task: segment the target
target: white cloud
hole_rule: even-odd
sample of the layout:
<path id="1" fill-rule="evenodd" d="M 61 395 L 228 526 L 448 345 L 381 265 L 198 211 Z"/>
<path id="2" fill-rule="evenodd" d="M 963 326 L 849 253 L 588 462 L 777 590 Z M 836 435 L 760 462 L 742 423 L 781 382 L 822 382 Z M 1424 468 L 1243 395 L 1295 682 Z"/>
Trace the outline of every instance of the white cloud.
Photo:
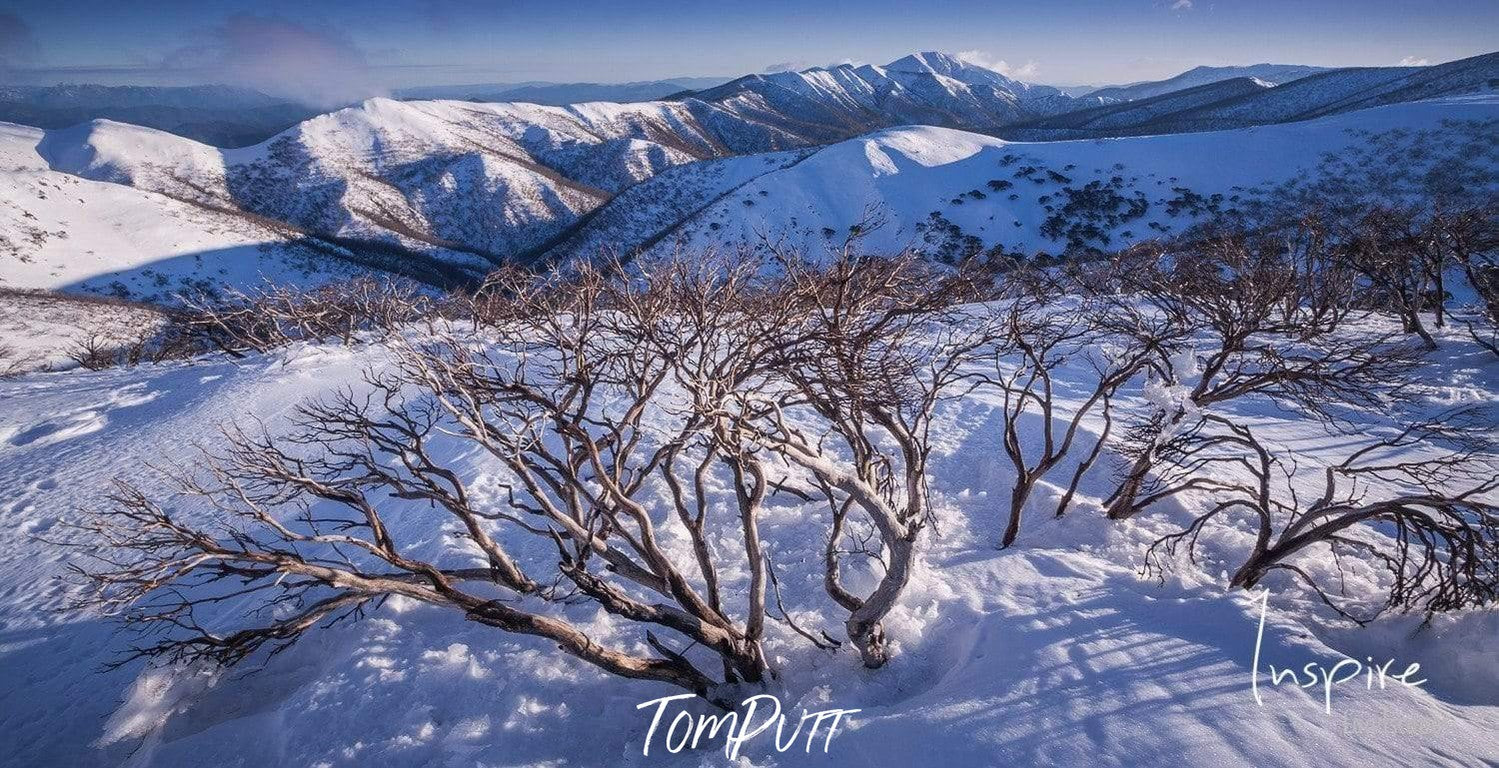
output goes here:
<path id="1" fill-rule="evenodd" d="M 970 64 L 996 71 L 1008 77 L 1023 80 L 1033 78 L 1039 72 L 1039 64 L 1033 60 L 1028 60 L 1025 64 L 1018 66 L 1013 66 L 1003 59 L 994 58 L 984 51 L 976 50 L 960 51 L 955 55 L 961 60 Z"/>
<path id="2" fill-rule="evenodd" d="M 1406 56 L 1399 61 L 1399 66 L 1426 66 L 1430 64 L 1430 62 L 1427 58 L 1411 56 Z"/>
<path id="3" fill-rule="evenodd" d="M 1183 11 L 1192 9 L 1194 6 L 1193 0 L 1177 0 L 1169 7 L 1174 11 Z"/>

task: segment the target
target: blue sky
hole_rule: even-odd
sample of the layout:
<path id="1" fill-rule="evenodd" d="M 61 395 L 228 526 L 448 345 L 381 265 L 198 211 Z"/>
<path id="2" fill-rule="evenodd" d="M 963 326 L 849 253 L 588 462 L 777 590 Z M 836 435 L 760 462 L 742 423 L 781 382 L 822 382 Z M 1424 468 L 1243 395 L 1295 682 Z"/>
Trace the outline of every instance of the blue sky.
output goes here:
<path id="1" fill-rule="evenodd" d="M 844 61 L 883 63 L 915 50 L 963 51 L 1025 80 L 1058 84 L 1116 83 L 1169 76 L 1199 64 L 1296 63 L 1323 65 L 1388 65 L 1417 61 L 1440 62 L 1499 49 L 1499 0 L 1359 0 L 1118 0 L 920 3 L 907 1 L 817 2 L 746 0 L 731 3 L 635 2 L 478 2 L 470 0 L 372 0 L 353 4 L 315 0 L 165 0 L 151 3 L 110 0 L 7 0 L 0 8 L 0 80 L 15 82 L 258 82 L 276 88 L 330 91 L 329 98 L 408 85 L 541 80 L 614 82 L 685 76 L 727 76 L 778 68 L 815 66 Z"/>

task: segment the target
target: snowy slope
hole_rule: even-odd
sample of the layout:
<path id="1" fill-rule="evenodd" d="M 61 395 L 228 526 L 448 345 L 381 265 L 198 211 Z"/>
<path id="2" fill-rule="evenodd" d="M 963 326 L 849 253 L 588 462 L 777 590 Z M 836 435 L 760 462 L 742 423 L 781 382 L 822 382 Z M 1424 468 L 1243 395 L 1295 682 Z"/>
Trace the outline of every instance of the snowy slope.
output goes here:
<path id="1" fill-rule="evenodd" d="M 1255 65 L 1214 67 L 1199 66 L 1168 79 L 1101 88 L 1088 92 L 1091 97 L 1111 101 L 1131 101 L 1149 98 L 1236 78 L 1251 78 L 1272 85 L 1281 84 L 1326 71 L 1330 68 L 1300 65 L 1257 64 Z"/>
<path id="2" fill-rule="evenodd" d="M 0 287 L 58 289 L 100 294 L 126 295 L 145 300 L 168 300 L 175 293 L 195 288 L 228 285 L 247 286 L 267 278 L 301 285 L 348 277 L 361 269 L 329 244 L 313 244 L 284 227 L 227 212 L 215 211 L 129 186 L 85 179 L 49 169 L 36 149 L 45 136 L 40 130 L 0 123 Z"/>
<path id="3" fill-rule="evenodd" d="M 1491 610 L 1440 617 L 1416 634 L 1417 617 L 1389 617 L 1362 631 L 1329 620 L 1312 596 L 1274 579 L 1262 661 L 1282 666 L 1354 656 L 1419 662 L 1428 682 L 1418 689 L 1367 690 L 1357 681 L 1339 686 L 1327 713 L 1320 690 L 1274 688 L 1257 705 L 1250 687 L 1259 596 L 1223 593 L 1224 546 L 1241 546 L 1248 532 L 1228 526 L 1205 534 L 1201 565 L 1182 563 L 1164 584 L 1137 575 L 1145 544 L 1182 521 L 1170 510 L 1111 525 L 1097 514 L 1106 476 L 1084 485 L 1082 506 L 1060 521 L 1036 515 L 1015 549 L 993 549 L 1008 476 L 994 446 L 998 401 L 973 395 L 944 405 L 931 470 L 941 529 L 928 538 L 917 573 L 887 628 L 900 653 L 888 668 L 870 674 L 851 652 L 820 653 L 772 622 L 766 646 L 785 673 L 777 692 L 792 708 L 861 708 L 827 752 L 776 754 L 759 741 L 738 766 L 1030 765 L 1359 767 L 1370 765 L 1478 766 L 1499 756 L 1499 679 L 1491 642 L 1499 617 Z M 635 705 L 675 691 L 601 675 L 540 642 L 503 634 L 436 610 L 394 599 L 365 620 L 323 629 L 253 671 L 218 676 L 129 665 L 108 673 L 96 668 L 128 641 L 94 616 L 54 612 L 66 599 L 65 552 L 35 537 L 72 536 L 56 523 L 77 507 L 98 504 L 108 479 L 122 473 L 143 481 L 141 462 L 184 463 L 223 419 L 256 416 L 276 430 L 291 404 L 342 385 L 358 386 L 361 368 L 385 364 L 380 350 L 301 346 L 239 364 L 213 361 L 86 373 L 34 374 L 0 384 L 0 636 L 0 750 L 17 765 L 140 766 L 725 765 L 712 747 L 684 755 L 640 754 L 649 720 Z M 1423 377 L 1431 408 L 1499 400 L 1499 364 L 1454 333 Z M 819 506 L 776 495 L 761 530 L 778 564 L 817 557 Z M 1252 411 L 1239 414 L 1277 444 L 1299 447 L 1298 470 L 1312 473 L 1348 446 L 1294 413 Z M 805 623 L 828 625 L 831 615 L 814 572 L 784 582 L 787 604 Z M 603 616 L 579 616 L 610 641 L 637 642 Z M 495 470 L 476 453 L 455 451 L 452 459 L 480 477 Z M 420 515 L 389 517 L 401 538 L 421 529 Z M 1119 401 L 1121 418 L 1145 404 L 1132 391 Z M 743 570 L 725 573 L 725 589 L 744 589 Z M 666 531 L 676 524 L 663 498 L 657 523 Z M 1346 587 L 1356 597 L 1371 586 L 1355 576 Z M 1385 424 L 1383 414 L 1368 413 L 1371 430 Z M 1037 491 L 1044 509 L 1058 489 Z"/>
<path id="4" fill-rule="evenodd" d="M 1343 68 L 1316 73 L 1273 87 L 1233 87 L 1235 80 L 1126 103 L 1027 122 L 1008 129 L 1003 135 L 1033 139 L 1063 139 L 1084 136 L 1124 136 L 1224 129 L 1311 119 L 1376 106 L 1473 93 L 1494 93 L 1499 82 L 1499 52 L 1426 67 Z"/>
<path id="5" fill-rule="evenodd" d="M 463 102 L 402 102 L 377 99 L 310 120 L 258 146 L 224 151 L 158 131 L 103 121 L 47 133 L 39 148 L 53 169 L 90 179 L 120 183 L 216 207 L 245 211 L 350 244 L 400 249 L 478 274 L 539 246 L 626 187 L 671 167 L 703 158 L 764 150 L 801 141 L 768 128 L 723 118 L 706 105 L 657 102 L 631 105 L 595 103 L 556 107 L 522 104 L 475 104 Z"/>
<path id="6" fill-rule="evenodd" d="M 625 256 L 630 252 L 670 238 L 672 232 L 684 221 L 690 220 L 702 211 L 762 175 L 791 166 L 814 153 L 811 148 L 703 161 L 671 169 L 618 195 L 537 258 L 538 263 Z"/>
<path id="7" fill-rule="evenodd" d="M 1252 96 L 1275 86 L 1258 78 L 1235 78 L 1130 101 L 1074 111 L 1013 126 L 1002 131 L 1004 138 L 1048 140 L 1129 134 L 1139 132 L 1147 132 L 1161 121 L 1230 99 Z"/>
<path id="8" fill-rule="evenodd" d="M 1256 190 L 1313 172 L 1328 156 L 1363 147 L 1373 134 L 1426 131 L 1438 138 L 1464 133 L 1449 120 L 1468 127 L 1464 135 L 1491 136 L 1499 114 L 1499 96 L 1475 97 L 1389 106 L 1302 123 L 1218 132 L 1070 142 L 1020 143 L 936 127 L 911 127 L 888 130 L 825 147 L 794 166 L 766 173 L 695 215 L 655 246 L 659 252 L 683 243 L 690 247 L 759 243 L 765 233 L 815 254 L 826 245 L 841 243 L 851 228 L 877 212 L 884 225 L 865 239 L 865 246 L 876 251 L 894 251 L 911 245 L 942 259 L 999 246 L 1011 251 L 1059 253 L 1075 238 L 1081 245 L 1114 246 L 1180 229 L 1211 209 L 1226 210 L 1246 201 Z M 1444 141 L 1432 142 L 1431 154 L 1462 151 Z M 623 238 L 617 245 L 627 248 L 637 244 Z"/>
<path id="9" fill-rule="evenodd" d="M 228 214 L 283 226 L 302 238 L 316 239 L 363 262 L 441 282 L 483 274 L 502 262 L 530 263 L 561 243 L 635 245 L 690 228 L 670 216 L 691 217 L 724 192 L 710 171 L 676 177 L 602 210 L 615 196 L 667 170 L 706 160 L 817 146 L 900 125 L 919 124 L 989 133 L 1022 130 L 1026 139 L 1199 130 L 1295 120 L 1377 104 L 1484 88 L 1494 77 L 1498 54 L 1419 69 L 1337 70 L 1267 89 L 1261 81 L 1238 79 L 1098 109 L 1099 99 L 1073 99 L 1050 87 L 1029 85 L 945 54 L 921 52 L 881 66 L 842 66 L 746 77 L 675 101 L 617 104 L 598 102 L 559 107 L 520 103 L 410 102 L 377 99 L 305 121 L 258 145 L 228 151 L 160 131 L 108 121 L 91 122 L 26 138 L 49 170 L 97 182 L 108 182 L 195 204 L 216 219 Z M 1028 245 L 1046 218 L 1028 213 L 993 220 L 1017 232 L 975 232 L 970 209 L 928 223 L 950 234 L 952 221 L 987 244 Z M 900 211 L 905 238 L 939 206 L 925 194 L 919 219 Z M 15 243 L 30 238 L 26 223 L 0 221 L 0 235 Z M 797 210 L 798 229 L 846 228 L 848 221 L 822 222 Z M 142 236 L 137 248 L 162 260 L 179 252 Z M 18 179 L 4 190 L 13 201 L 34 197 Z M 125 203 L 102 202 L 99 219 L 119 218 Z M 181 205 L 165 203 L 158 219 L 180 219 Z M 719 216 L 713 222 L 737 232 L 731 217 Z M 741 179 L 757 165 L 749 163 L 728 176 Z M 676 203 L 640 205 L 664 194 Z M 947 199 L 982 187 L 951 189 Z M 159 200 L 121 191 L 122 199 Z M 59 214 L 21 209 L 40 219 Z M 702 179 L 703 189 L 692 190 L 688 178 Z M 604 225 L 625 220 L 616 231 Z"/>

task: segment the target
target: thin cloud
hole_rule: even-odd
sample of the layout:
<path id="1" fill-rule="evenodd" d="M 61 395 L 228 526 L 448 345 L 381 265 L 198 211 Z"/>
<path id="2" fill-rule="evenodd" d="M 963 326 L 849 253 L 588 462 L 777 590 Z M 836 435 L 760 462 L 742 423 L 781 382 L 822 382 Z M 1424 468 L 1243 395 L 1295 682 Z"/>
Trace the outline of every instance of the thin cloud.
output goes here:
<path id="1" fill-rule="evenodd" d="M 1192 9 L 1194 6 L 1193 0 L 1177 0 L 1169 7 L 1174 11 L 1183 11 Z"/>
<path id="2" fill-rule="evenodd" d="M 973 65 L 993 70 L 1013 79 L 1027 80 L 1036 76 L 1040 68 L 1037 62 L 1029 59 L 1025 64 L 1018 66 L 1013 66 L 1005 60 L 991 56 L 984 51 L 974 50 L 967 50 L 955 54 L 959 59 Z"/>
<path id="3" fill-rule="evenodd" d="M 276 17 L 236 14 L 208 32 L 201 42 L 178 49 L 163 60 L 163 68 L 205 71 L 228 83 L 252 88 L 316 106 L 337 106 L 384 93 L 385 89 L 378 85 L 366 53 L 348 37 L 332 29 L 308 25 Z"/>
<path id="4" fill-rule="evenodd" d="M 1427 58 L 1411 56 L 1406 56 L 1399 61 L 1399 66 L 1427 66 L 1431 63 Z"/>
<path id="5" fill-rule="evenodd" d="M 40 57 L 40 48 L 32 34 L 30 27 L 16 13 L 0 12 L 0 71 L 23 66 L 34 62 Z"/>

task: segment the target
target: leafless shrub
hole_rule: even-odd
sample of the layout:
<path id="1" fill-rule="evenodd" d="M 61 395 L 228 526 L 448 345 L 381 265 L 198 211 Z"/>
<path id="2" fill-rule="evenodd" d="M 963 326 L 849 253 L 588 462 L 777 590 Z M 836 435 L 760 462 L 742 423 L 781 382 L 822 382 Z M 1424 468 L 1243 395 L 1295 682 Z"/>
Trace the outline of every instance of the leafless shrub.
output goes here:
<path id="1" fill-rule="evenodd" d="M 1421 363 L 1422 353 L 1393 334 L 1347 332 L 1340 313 L 1319 311 L 1306 297 L 1307 285 L 1300 273 L 1286 264 L 1281 247 L 1235 232 L 1213 234 L 1176 245 L 1152 267 L 1138 269 L 1128 277 L 1137 298 L 1174 328 L 1172 335 L 1195 346 L 1163 360 L 1153 385 L 1162 399 L 1148 417 L 1128 429 L 1120 451 L 1129 462 L 1106 505 L 1110 519 L 1126 518 L 1182 489 L 1152 476 L 1164 445 L 1179 431 L 1190 428 L 1200 412 L 1239 398 L 1254 397 L 1274 400 L 1335 426 L 1343 406 L 1382 408 L 1402 401 L 1411 371 Z"/>
<path id="2" fill-rule="evenodd" d="M 265 352 L 292 342 L 333 340 L 350 345 L 363 333 L 388 334 L 405 324 L 425 318 L 435 310 L 435 303 L 417 283 L 394 279 L 360 278 L 306 290 L 272 283 L 254 290 L 231 289 L 219 296 L 201 295 L 182 297 L 187 311 L 180 314 L 180 321 L 199 345 L 222 351 L 234 357 L 242 357 L 248 352 Z"/>
<path id="3" fill-rule="evenodd" d="M 67 353 L 68 358 L 83 368 L 96 371 L 114 366 L 117 362 L 117 347 L 97 333 L 90 333 L 72 344 Z"/>
<path id="4" fill-rule="evenodd" d="M 750 267 L 678 264 L 616 280 L 588 267 L 556 280 L 514 280 L 476 296 L 464 317 L 434 322 L 427 335 L 394 339 L 395 369 L 367 376 L 362 395 L 347 391 L 301 406 L 286 437 L 232 429 L 201 472 L 175 475 L 181 498 L 167 504 L 123 483 L 108 506 L 80 524 L 108 546 L 88 549 L 82 572 L 94 589 L 84 604 L 121 611 L 132 627 L 160 630 L 133 655 L 234 663 L 260 651 L 278 652 L 314 627 L 361 614 L 395 594 L 460 611 L 470 620 L 556 642 L 563 650 L 614 674 L 669 683 L 713 699 L 724 684 L 764 682 L 775 673 L 762 647 L 768 618 L 824 649 L 838 645 L 827 633 L 795 625 L 776 596 L 779 617 L 765 608 L 777 581 L 758 525 L 776 467 L 800 466 L 834 508 L 823 576 L 830 596 L 848 611 L 847 633 L 870 667 L 889 658 L 881 624 L 909 579 L 916 537 L 931 515 L 925 476 L 931 413 L 980 339 L 965 331 L 931 332 L 951 308 L 933 277 L 905 261 L 797 269 L 779 281 L 761 281 Z M 875 533 L 861 549 L 884 564 L 873 593 L 858 597 L 842 585 L 843 540 L 856 514 L 868 518 Z M 582 601 L 643 628 L 648 652 L 607 646 L 568 617 L 567 605 Z M 503 500 L 476 491 L 472 471 L 447 462 L 444 442 L 478 447 L 502 478 Z M 265 610 L 247 627 L 244 616 L 202 618 L 228 594 L 251 597 Z M 419 543 L 450 525 L 464 543 L 461 551 L 433 552 Z M 660 539 L 668 515 L 685 529 L 692 553 L 685 557 Z M 729 593 L 719 584 L 725 562 L 748 568 L 747 590 Z M 732 488 L 728 516 L 711 487 Z M 652 484 L 659 479 L 670 490 L 666 510 Z"/>
<path id="5" fill-rule="evenodd" d="M 1004 341 L 993 349 L 994 372 L 984 380 L 1003 394 L 1003 420 L 1001 445 L 1015 472 L 1001 547 L 1011 546 L 1018 535 L 1025 506 L 1037 483 L 1063 463 L 1074 447 L 1085 420 L 1099 413 L 1104 426 L 1087 454 L 1078 463 L 1054 512 L 1059 517 L 1065 513 L 1083 478 L 1108 445 L 1114 423 L 1113 400 L 1119 389 L 1159 361 L 1175 341 L 1173 327 L 1137 310 L 1133 302 L 1105 294 L 1090 296 L 1084 281 L 1085 290 L 1064 294 L 1020 289 L 1019 296 L 994 303 Z M 1040 422 L 1034 434 L 1026 428 L 1026 417 L 1035 417 Z M 1081 402 L 1069 408 L 1063 403 L 1071 398 Z"/>
<path id="6" fill-rule="evenodd" d="M 26 367 L 16 350 L 12 346 L 0 344 L 0 379 L 11 378 L 25 371 Z"/>
<path id="7" fill-rule="evenodd" d="M 1270 571 L 1287 571 L 1306 584 L 1339 614 L 1364 624 L 1371 616 L 1355 617 L 1342 604 L 1341 588 L 1298 564 L 1297 558 L 1318 550 L 1328 553 L 1334 572 L 1341 574 L 1345 558 L 1372 564 L 1389 574 L 1389 587 L 1383 609 L 1444 611 L 1488 604 L 1499 598 L 1499 512 L 1491 494 L 1499 485 L 1499 469 L 1484 452 L 1484 421 L 1469 411 L 1415 424 L 1392 435 L 1369 441 L 1338 464 L 1325 468 L 1319 494 L 1307 501 L 1291 485 L 1293 470 L 1247 427 L 1219 416 L 1209 416 L 1172 442 L 1173 468 L 1182 474 L 1197 474 L 1210 467 L 1237 469 L 1241 481 L 1222 471 L 1201 474 L 1196 487 L 1211 491 L 1215 501 L 1183 530 L 1158 539 L 1149 550 L 1148 569 L 1161 569 L 1165 558 L 1184 546 L 1191 556 L 1203 527 L 1219 518 L 1247 512 L 1254 526 L 1255 541 L 1249 554 L 1230 579 L 1231 587 L 1254 588 Z"/>

